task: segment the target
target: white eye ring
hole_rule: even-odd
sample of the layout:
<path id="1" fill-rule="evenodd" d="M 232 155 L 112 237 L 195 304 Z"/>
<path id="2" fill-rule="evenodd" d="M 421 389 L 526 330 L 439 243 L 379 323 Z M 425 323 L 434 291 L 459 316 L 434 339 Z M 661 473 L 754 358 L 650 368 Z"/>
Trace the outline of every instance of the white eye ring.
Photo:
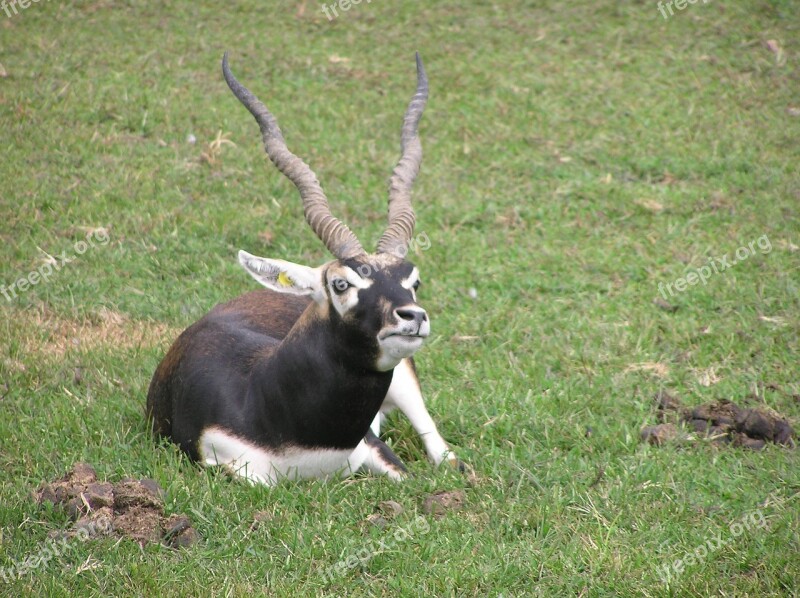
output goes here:
<path id="1" fill-rule="evenodd" d="M 334 290 L 338 295 L 344 292 L 351 286 L 349 282 L 341 278 L 337 278 L 332 281 L 332 286 Z"/>

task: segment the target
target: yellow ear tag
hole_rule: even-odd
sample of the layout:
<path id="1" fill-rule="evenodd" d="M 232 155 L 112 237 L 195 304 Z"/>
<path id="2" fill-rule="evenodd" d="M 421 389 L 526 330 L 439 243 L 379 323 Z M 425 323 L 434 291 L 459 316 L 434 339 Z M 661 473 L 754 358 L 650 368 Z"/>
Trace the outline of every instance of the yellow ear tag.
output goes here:
<path id="1" fill-rule="evenodd" d="M 293 286 L 293 281 L 285 272 L 281 271 L 277 279 L 278 283 L 282 286 L 286 287 Z"/>

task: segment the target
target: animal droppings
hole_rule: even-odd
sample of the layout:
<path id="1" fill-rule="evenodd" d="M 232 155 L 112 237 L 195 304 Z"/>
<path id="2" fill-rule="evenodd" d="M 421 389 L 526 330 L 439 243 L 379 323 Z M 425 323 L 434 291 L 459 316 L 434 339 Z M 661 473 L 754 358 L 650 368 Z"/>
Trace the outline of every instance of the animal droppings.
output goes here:
<path id="1" fill-rule="evenodd" d="M 142 545 L 161 542 L 174 548 L 191 546 L 199 540 L 199 536 L 185 515 L 164 516 L 164 491 L 155 480 L 126 478 L 115 484 L 104 481 L 98 482 L 94 468 L 85 463 L 76 463 L 70 472 L 60 479 L 42 485 L 34 495 L 39 505 L 47 503 L 64 508 L 75 523 L 66 533 L 68 537 L 82 533 L 89 536 L 108 535 L 131 539 Z"/>

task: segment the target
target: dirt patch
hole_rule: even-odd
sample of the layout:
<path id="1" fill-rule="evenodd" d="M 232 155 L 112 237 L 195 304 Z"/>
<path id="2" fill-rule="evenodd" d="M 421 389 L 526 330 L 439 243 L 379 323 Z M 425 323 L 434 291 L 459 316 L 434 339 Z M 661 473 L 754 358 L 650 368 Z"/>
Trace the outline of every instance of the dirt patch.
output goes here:
<path id="1" fill-rule="evenodd" d="M 678 439 L 690 439 L 693 435 L 703 437 L 718 445 L 728 444 L 758 450 L 762 449 L 769 442 L 789 447 L 795 447 L 794 431 L 785 417 L 766 407 L 746 408 L 727 400 L 721 400 L 694 407 L 685 407 L 679 399 L 665 392 L 661 392 L 656 395 L 658 424 L 644 427 L 641 431 L 642 440 L 659 446 Z"/>
<path id="2" fill-rule="evenodd" d="M 443 517 L 449 511 L 457 511 L 462 509 L 466 500 L 465 492 L 461 490 L 443 491 L 427 496 L 423 502 L 422 509 L 425 514 L 433 515 L 437 519 Z"/>
<path id="3" fill-rule="evenodd" d="M 641 363 L 638 363 L 627 366 L 623 373 L 626 373 L 640 371 L 650 372 L 655 376 L 662 379 L 667 377 L 669 373 L 669 368 L 666 364 L 655 362 L 645 362 Z"/>
<path id="4" fill-rule="evenodd" d="M 84 351 L 100 347 L 112 347 L 116 349 L 127 349 L 160 345 L 165 347 L 177 337 L 181 330 L 170 327 L 164 324 L 131 320 L 126 314 L 103 308 L 81 320 L 66 318 L 56 315 L 46 305 L 42 304 L 34 309 L 2 309 L 2 316 L 12 322 L 17 331 L 14 335 L 22 343 L 24 353 L 39 355 L 46 357 L 62 357 L 68 353 Z"/>
<path id="5" fill-rule="evenodd" d="M 191 546 L 200 539 L 186 515 L 173 515 L 165 518 L 163 501 L 164 491 L 154 480 L 126 478 L 114 484 L 106 481 L 98 481 L 95 470 L 88 464 L 76 463 L 70 472 L 56 481 L 42 485 L 35 494 L 37 502 L 41 504 L 47 502 L 64 508 L 75 523 L 67 535 L 85 534 L 89 536 L 108 535 L 133 539 L 141 545 L 160 542 L 173 547 Z"/>
<path id="6" fill-rule="evenodd" d="M 373 513 L 369 515 L 366 519 L 365 534 L 368 527 L 374 526 L 383 529 L 387 527 L 390 521 L 403 513 L 406 509 L 401 504 L 393 500 L 385 500 L 376 505 Z"/>
<path id="7" fill-rule="evenodd" d="M 668 423 L 651 426 L 646 426 L 641 431 L 641 438 L 649 443 L 657 446 L 661 446 L 669 442 L 674 440 L 680 436 L 680 432 L 678 428 L 675 424 Z"/>

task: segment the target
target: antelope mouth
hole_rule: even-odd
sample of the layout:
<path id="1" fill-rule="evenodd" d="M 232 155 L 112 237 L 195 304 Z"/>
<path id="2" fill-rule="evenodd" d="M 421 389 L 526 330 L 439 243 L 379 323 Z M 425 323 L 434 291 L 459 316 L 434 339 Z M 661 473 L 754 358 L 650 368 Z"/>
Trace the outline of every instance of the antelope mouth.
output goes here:
<path id="1" fill-rule="evenodd" d="M 421 333 L 411 333 L 395 332 L 391 332 L 380 336 L 379 339 L 381 341 L 392 338 L 400 339 L 405 340 L 423 340 L 427 338 L 429 334 Z"/>
<path id="2" fill-rule="evenodd" d="M 422 347 L 428 335 L 424 331 L 411 333 L 411 334 L 400 331 L 392 331 L 381 335 L 378 339 L 379 349 L 379 356 L 376 367 L 380 371 L 386 371 L 395 367 L 403 359 L 411 357 Z"/>

